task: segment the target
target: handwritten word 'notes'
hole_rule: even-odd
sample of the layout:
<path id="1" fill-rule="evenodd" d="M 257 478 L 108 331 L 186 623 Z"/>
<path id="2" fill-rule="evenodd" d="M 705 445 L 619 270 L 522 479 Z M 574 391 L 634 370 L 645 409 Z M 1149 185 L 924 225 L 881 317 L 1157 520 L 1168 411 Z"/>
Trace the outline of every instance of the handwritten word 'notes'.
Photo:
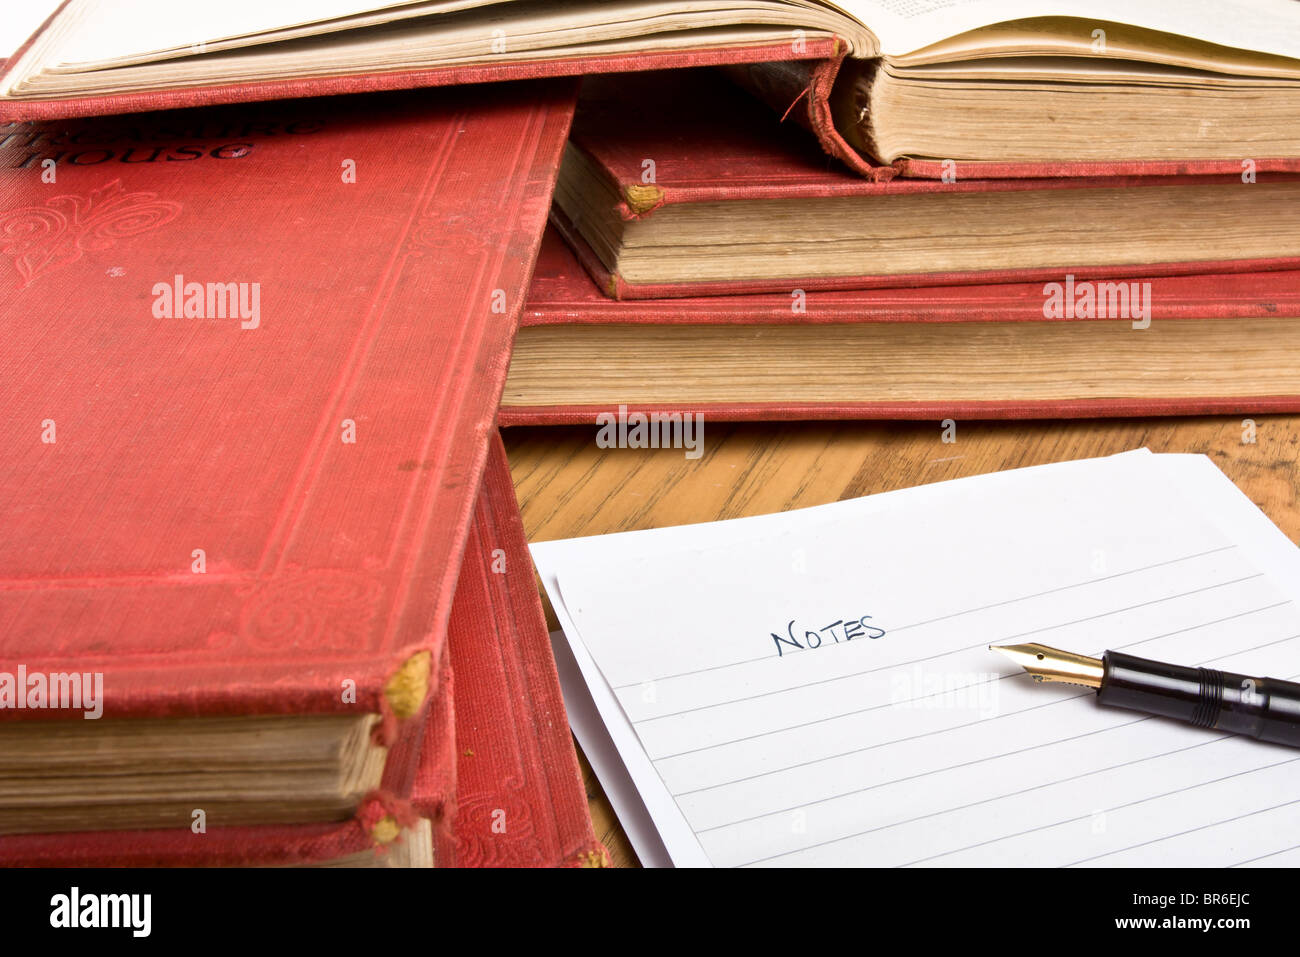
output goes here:
<path id="1" fill-rule="evenodd" d="M 1093 655 L 1112 648 L 1158 659 L 1289 679 L 1300 672 L 1300 553 L 1205 457 L 1139 453 L 980 476 L 772 516 L 533 545 L 534 556 L 588 689 L 623 767 L 672 862 L 680 866 L 1300 864 L 1300 752 L 1098 705 L 1087 688 L 1036 684 L 988 649 L 989 644 L 1035 641 Z"/>

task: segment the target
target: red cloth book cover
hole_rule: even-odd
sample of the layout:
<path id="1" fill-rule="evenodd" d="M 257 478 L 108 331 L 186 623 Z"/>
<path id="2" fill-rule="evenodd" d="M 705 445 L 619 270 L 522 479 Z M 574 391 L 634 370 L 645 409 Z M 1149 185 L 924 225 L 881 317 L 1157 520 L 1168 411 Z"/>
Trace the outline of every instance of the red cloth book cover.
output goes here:
<path id="1" fill-rule="evenodd" d="M 462 571 L 449 638 L 456 685 L 457 809 L 453 840 L 438 847 L 436 858 L 463 867 L 606 866 L 609 855 L 594 836 L 588 805 L 564 706 L 537 585 L 505 453 L 499 437 L 494 438 Z"/>
<path id="2" fill-rule="evenodd" d="M 789 293 L 716 296 L 677 299 L 617 301 L 604 296 L 554 228 L 545 233 L 520 327 L 574 325 L 752 325 L 883 323 L 1050 322 L 1070 319 L 1044 319 L 1044 288 L 1040 282 L 817 292 L 806 297 L 802 314 L 793 315 Z M 700 412 L 718 421 L 853 418 L 1009 418 L 1300 412 L 1300 393 L 1245 399 L 1196 394 L 1196 383 L 1188 384 L 1188 397 L 1176 400 L 1082 399 L 1070 402 L 971 403 L 963 406 L 912 403 L 843 405 L 712 404 L 690 408 L 629 404 L 629 412 Z M 1256 273 L 1151 277 L 1153 321 L 1193 319 L 1264 319 L 1300 315 L 1300 272 L 1268 271 Z M 593 424 L 608 407 L 515 405 L 507 391 L 498 420 L 501 425 Z"/>
<path id="3" fill-rule="evenodd" d="M 383 686 L 402 664 L 422 652 L 439 661 L 461 556 L 514 335 L 572 112 L 572 81 L 508 85 L 17 126 L 0 129 L 0 383 L 6 414 L 0 429 L 0 671 L 103 672 L 103 718 L 388 711 Z M 0 720 L 80 719 L 80 712 L 5 708 Z M 343 681 L 355 682 L 356 703 L 342 700 Z"/>
<path id="4" fill-rule="evenodd" d="M 713 70 L 653 72 L 632 77 L 592 77 L 584 82 L 570 140 L 621 199 L 616 211 L 624 221 L 651 218 L 667 206 L 751 201 L 1054 190 L 1125 189 L 1241 184 L 1239 166 L 1235 175 L 1104 176 L 1002 179 L 959 178 L 949 183 L 920 179 L 864 180 L 828 158 L 805 129 L 782 119 Z M 633 282 L 609 269 L 557 205 L 551 217 L 604 292 L 615 299 L 648 299 L 790 291 L 793 285 L 808 290 L 1059 280 L 1068 272 L 1082 278 L 1134 278 L 1142 276 L 1300 268 L 1300 257 L 1276 257 L 1265 260 L 1227 259 L 1101 266 L 1069 266 L 795 278 L 674 282 Z M 1259 183 L 1300 181 L 1300 173 L 1259 173 Z M 654 182 L 645 182 L 647 157 L 654 160 Z M 834 220 L 827 221 L 828 236 L 835 230 Z"/>

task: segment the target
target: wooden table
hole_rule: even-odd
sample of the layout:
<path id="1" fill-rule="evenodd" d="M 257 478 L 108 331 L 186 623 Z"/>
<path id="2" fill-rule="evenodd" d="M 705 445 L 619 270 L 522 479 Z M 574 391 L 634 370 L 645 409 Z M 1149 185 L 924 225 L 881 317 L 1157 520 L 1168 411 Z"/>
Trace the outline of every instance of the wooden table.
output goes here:
<path id="1" fill-rule="evenodd" d="M 530 542 L 739 517 L 816 505 L 857 496 L 1009 468 L 1104 455 L 1146 446 L 1156 452 L 1206 453 L 1293 540 L 1300 538 L 1300 416 L 1259 416 L 1250 421 L 1239 417 L 957 423 L 954 443 L 944 443 L 940 423 L 855 422 L 743 424 L 705 423 L 703 457 L 690 461 L 681 450 L 608 450 L 595 446 L 596 427 L 505 429 L 505 442 Z M 594 825 L 616 865 L 633 866 L 638 862 L 589 765 L 580 754 Z M 548 604 L 549 626 L 557 627 Z"/>

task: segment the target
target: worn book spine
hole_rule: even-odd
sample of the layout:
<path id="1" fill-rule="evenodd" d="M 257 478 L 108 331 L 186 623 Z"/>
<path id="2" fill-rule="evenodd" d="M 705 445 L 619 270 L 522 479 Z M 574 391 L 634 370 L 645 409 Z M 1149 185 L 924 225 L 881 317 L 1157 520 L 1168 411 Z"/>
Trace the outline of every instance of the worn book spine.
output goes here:
<path id="1" fill-rule="evenodd" d="M 855 149 L 838 131 L 829 102 L 846 52 L 838 48 L 830 57 L 820 60 L 775 62 L 767 64 L 740 64 L 723 66 L 723 71 L 735 82 L 779 113 L 783 120 L 791 119 L 813 132 L 823 150 L 854 172 L 872 181 L 887 181 L 899 173 L 890 166 L 878 165 Z"/>

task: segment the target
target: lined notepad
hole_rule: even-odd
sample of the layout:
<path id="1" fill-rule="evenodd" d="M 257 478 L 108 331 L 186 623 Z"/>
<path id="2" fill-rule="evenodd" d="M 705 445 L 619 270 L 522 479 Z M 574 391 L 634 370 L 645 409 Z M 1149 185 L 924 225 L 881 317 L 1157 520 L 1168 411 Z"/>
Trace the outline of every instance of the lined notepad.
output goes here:
<path id="1" fill-rule="evenodd" d="M 601 778 L 630 780 L 637 794 L 611 794 L 620 816 L 643 804 L 650 824 L 629 830 L 639 853 L 653 861 L 660 846 L 678 866 L 1300 864 L 1300 752 L 1098 705 L 1085 688 L 1037 685 L 986 648 L 991 643 L 1036 641 L 1093 655 L 1113 648 L 1152 658 L 1283 678 L 1300 676 L 1300 552 L 1203 456 L 1134 454 L 979 476 L 772 516 L 533 545 L 535 559 L 611 746 L 593 761 Z"/>

